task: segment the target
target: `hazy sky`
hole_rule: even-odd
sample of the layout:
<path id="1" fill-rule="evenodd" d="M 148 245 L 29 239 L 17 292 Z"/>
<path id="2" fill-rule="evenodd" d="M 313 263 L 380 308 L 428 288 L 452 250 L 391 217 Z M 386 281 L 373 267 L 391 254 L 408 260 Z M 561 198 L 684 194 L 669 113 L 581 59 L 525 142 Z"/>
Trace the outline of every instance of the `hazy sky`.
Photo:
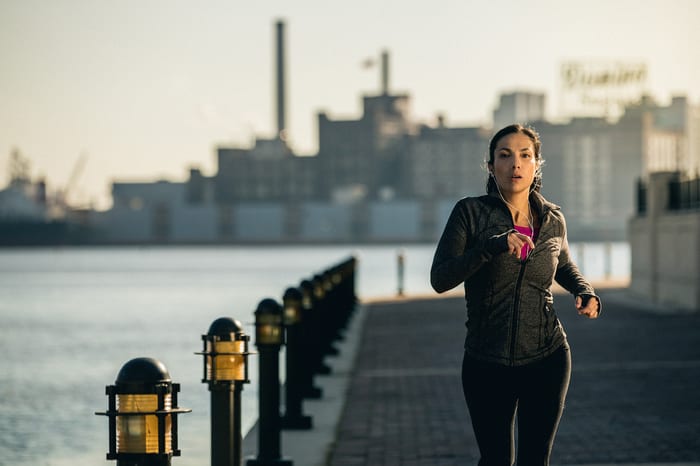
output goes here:
<path id="1" fill-rule="evenodd" d="M 274 83 L 274 23 L 278 18 L 286 20 L 288 129 L 292 146 L 301 154 L 315 154 L 317 137 L 316 112 L 326 110 L 332 118 L 358 118 L 362 94 L 379 91 L 379 69 L 362 69 L 362 60 L 390 50 L 390 90 L 411 93 L 413 118 L 433 125 L 436 113 L 444 113 L 448 126 L 489 124 L 500 92 L 522 89 L 547 92 L 550 116 L 557 116 L 560 63 L 569 60 L 638 60 L 648 64 L 648 91 L 664 104 L 675 94 L 684 94 L 700 105 L 700 1 L 694 0 L 463 0 L 459 1 L 367 0 L 342 1 L 324 0 L 203 0 L 0 0 L 0 186 L 6 185 L 9 155 L 14 146 L 32 161 L 32 176 L 47 176 L 50 191 L 64 187 L 81 153 L 87 154 L 86 164 L 72 191 L 73 201 L 93 201 L 104 208 L 112 180 L 184 180 L 189 167 L 196 164 L 207 174 L 214 174 L 216 145 L 250 146 L 255 136 L 270 137 L 275 129 Z"/>

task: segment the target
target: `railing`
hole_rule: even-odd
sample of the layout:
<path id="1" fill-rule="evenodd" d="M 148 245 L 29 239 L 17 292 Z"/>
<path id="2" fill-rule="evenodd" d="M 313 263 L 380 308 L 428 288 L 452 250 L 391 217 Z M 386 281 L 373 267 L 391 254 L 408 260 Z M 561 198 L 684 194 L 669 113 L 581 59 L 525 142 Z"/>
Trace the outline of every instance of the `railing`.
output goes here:
<path id="1" fill-rule="evenodd" d="M 287 288 L 282 297 L 282 304 L 271 297 L 261 300 L 255 312 L 255 343 L 259 357 L 258 391 L 259 405 L 258 430 L 258 456 L 247 459 L 246 466 L 291 466 L 293 460 L 281 457 L 280 429 L 312 429 L 312 418 L 303 414 L 302 402 L 306 398 L 321 398 L 323 392 L 313 384 L 314 375 L 332 371 L 324 362 L 325 356 L 338 353 L 333 343 L 341 337 L 356 307 L 355 282 L 357 262 L 353 256 L 301 282 L 299 286 Z M 179 456 L 177 416 L 192 410 L 177 407 L 177 395 L 181 385 L 172 382 L 169 372 L 161 362 L 151 358 L 138 358 L 127 362 L 119 372 L 115 385 L 107 386 L 108 410 L 97 414 L 108 416 L 109 423 L 109 443 L 108 460 L 117 460 L 117 466 L 169 466 L 173 456 Z M 241 392 L 248 379 L 248 356 L 255 354 L 247 348 L 250 337 L 244 334 L 240 322 L 223 316 L 212 323 L 207 334 L 201 336 L 205 346 L 198 354 L 204 356 L 204 374 L 202 382 L 207 383 L 211 394 L 211 466 L 237 466 L 242 464 L 241 405 Z M 280 415 L 279 351 L 286 344 L 285 413 Z"/>
<path id="2" fill-rule="evenodd" d="M 695 179 L 681 180 L 677 179 L 669 181 L 668 186 L 668 204 L 666 208 L 671 211 L 700 209 L 700 177 Z M 636 198 L 636 210 L 638 215 L 645 215 L 648 207 L 647 202 L 648 184 L 640 179 L 637 181 Z"/>
<path id="3" fill-rule="evenodd" d="M 636 198 L 637 206 L 637 214 L 642 215 L 646 214 L 647 206 L 647 191 L 648 189 L 646 184 L 640 179 L 637 182 L 637 194 Z"/>
<path id="4" fill-rule="evenodd" d="M 669 187 L 669 210 L 683 210 L 696 209 L 700 208 L 700 178 L 685 180 L 682 181 L 678 180 L 670 182 Z"/>

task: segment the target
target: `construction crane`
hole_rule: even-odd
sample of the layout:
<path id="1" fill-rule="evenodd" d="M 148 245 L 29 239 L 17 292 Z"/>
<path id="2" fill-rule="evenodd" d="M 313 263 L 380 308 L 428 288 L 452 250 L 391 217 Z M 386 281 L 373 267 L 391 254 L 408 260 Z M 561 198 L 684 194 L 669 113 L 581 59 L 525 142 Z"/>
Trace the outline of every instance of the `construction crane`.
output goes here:
<path id="1" fill-rule="evenodd" d="M 71 191 L 76 185 L 77 181 L 81 174 L 87 161 L 88 156 L 86 152 L 82 152 L 79 156 L 75 163 L 73 167 L 70 175 L 66 184 L 63 189 L 60 193 L 59 198 L 59 202 L 61 205 L 61 207 L 67 207 L 67 203 L 68 197 Z"/>

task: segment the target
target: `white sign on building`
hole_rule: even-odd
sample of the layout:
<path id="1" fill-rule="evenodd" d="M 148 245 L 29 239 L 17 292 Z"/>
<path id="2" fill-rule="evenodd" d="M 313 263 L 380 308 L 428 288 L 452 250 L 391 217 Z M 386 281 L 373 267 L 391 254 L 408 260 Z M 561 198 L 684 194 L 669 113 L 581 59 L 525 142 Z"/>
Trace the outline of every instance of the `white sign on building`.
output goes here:
<path id="1" fill-rule="evenodd" d="M 647 65 L 639 62 L 611 61 L 570 61 L 562 64 L 560 71 L 561 90 L 560 101 L 560 112 L 562 117 L 603 117 L 613 120 L 617 119 L 622 113 L 626 105 L 639 101 L 645 90 L 647 75 Z"/>

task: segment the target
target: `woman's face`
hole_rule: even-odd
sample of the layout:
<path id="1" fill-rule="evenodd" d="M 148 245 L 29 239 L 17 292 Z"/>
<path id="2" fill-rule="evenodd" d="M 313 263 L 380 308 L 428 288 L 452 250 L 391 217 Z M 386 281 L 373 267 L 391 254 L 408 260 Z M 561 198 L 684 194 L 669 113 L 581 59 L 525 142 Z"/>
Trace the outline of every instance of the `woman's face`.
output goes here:
<path id="1" fill-rule="evenodd" d="M 489 167 L 495 176 L 496 181 L 502 194 L 507 193 L 511 195 L 518 194 L 523 192 L 528 193 L 533 182 L 540 161 L 537 160 L 533 142 L 527 135 L 520 133 L 512 133 L 503 137 L 497 142 L 494 154 L 494 161 Z"/>

